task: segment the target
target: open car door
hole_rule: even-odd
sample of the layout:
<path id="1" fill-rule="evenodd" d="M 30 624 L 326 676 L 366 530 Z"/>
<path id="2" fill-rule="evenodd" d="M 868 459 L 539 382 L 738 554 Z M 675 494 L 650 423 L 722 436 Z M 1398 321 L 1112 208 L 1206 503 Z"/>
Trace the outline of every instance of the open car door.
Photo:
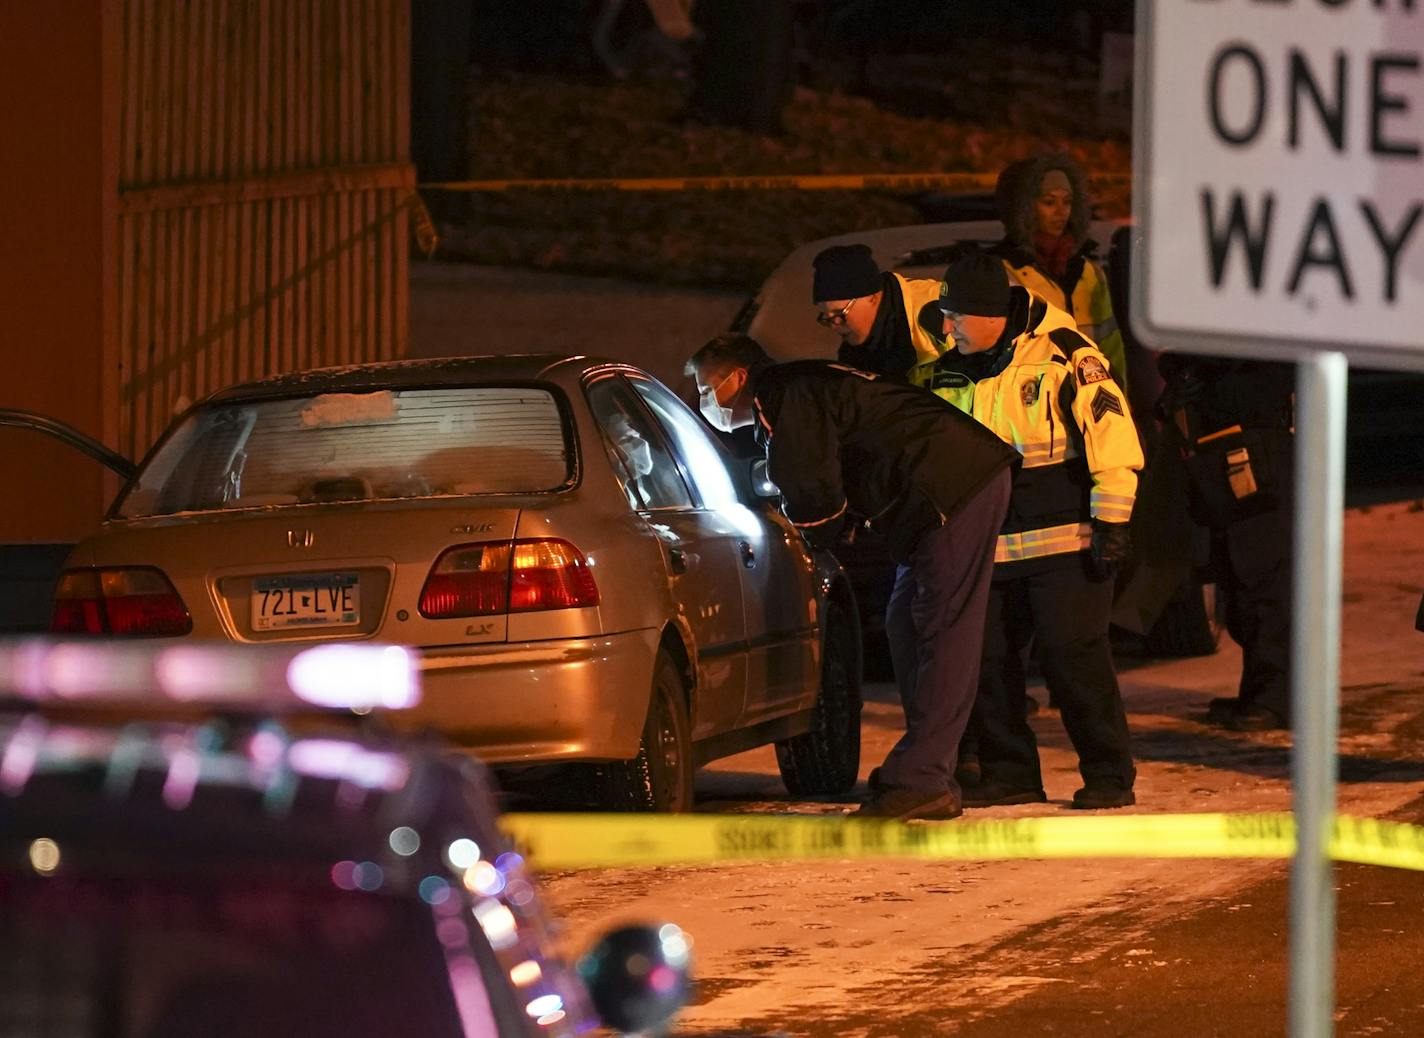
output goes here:
<path id="1" fill-rule="evenodd" d="M 74 544 L 59 542 L 29 542 L 9 544 L 0 543 L 0 633 L 41 631 L 47 628 L 56 578 Z M 0 427 L 28 429 L 54 438 L 101 464 L 127 482 L 137 470 L 134 463 L 86 434 L 62 422 L 44 415 L 18 409 L 0 408 Z"/>

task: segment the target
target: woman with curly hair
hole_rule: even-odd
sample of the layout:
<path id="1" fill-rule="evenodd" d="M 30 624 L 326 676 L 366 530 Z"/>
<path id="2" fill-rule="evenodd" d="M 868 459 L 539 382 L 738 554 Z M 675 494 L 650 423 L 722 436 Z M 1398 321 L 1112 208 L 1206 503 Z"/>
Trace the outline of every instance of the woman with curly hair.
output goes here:
<path id="1" fill-rule="evenodd" d="M 1095 342 L 1107 358 L 1114 380 L 1126 388 L 1127 374 L 1123 340 L 1114 317 L 1107 278 L 1094 256 L 1098 244 L 1086 237 L 1092 210 L 1086 189 L 1086 177 L 1077 162 L 1065 153 L 1020 160 L 1002 170 L 996 185 L 996 196 L 1006 235 L 991 251 L 1001 259 L 1016 282 L 1072 315 L 1081 333 Z"/>

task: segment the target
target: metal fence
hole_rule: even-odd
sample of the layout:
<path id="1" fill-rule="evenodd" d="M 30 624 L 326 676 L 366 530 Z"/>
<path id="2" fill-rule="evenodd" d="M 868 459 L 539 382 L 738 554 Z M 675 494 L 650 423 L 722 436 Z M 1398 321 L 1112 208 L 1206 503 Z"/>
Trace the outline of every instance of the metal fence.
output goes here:
<path id="1" fill-rule="evenodd" d="M 124 0 L 119 122 L 118 355 L 107 366 L 105 399 L 118 402 L 119 449 L 133 457 L 149 447 L 177 406 L 235 381 L 302 368 L 404 356 L 406 346 L 408 206 L 415 177 L 409 158 L 409 0 Z"/>

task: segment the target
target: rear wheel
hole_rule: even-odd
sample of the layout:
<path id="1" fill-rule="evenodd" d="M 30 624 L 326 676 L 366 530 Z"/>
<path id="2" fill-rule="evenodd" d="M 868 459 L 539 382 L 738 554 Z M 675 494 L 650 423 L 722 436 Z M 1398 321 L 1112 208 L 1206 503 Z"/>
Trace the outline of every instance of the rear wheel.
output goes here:
<path id="1" fill-rule="evenodd" d="M 860 755 L 861 707 L 860 666 L 856 627 L 840 603 L 827 604 L 823 626 L 823 645 L 820 693 L 814 707 L 810 732 L 776 742 L 776 754 L 780 772 L 788 792 L 794 795 L 837 795 L 850 791 L 857 779 Z"/>
<path id="2" fill-rule="evenodd" d="M 693 771 L 690 726 L 684 695 L 684 686 L 678 669 L 666 652 L 660 650 L 655 663 L 650 701 L 637 756 L 630 761 L 610 763 L 599 767 L 604 779 L 606 804 L 613 810 L 675 813 L 690 810 L 693 804 Z"/>
<path id="3" fill-rule="evenodd" d="M 1153 656 L 1184 657 L 1211 655 L 1218 649 L 1223 627 L 1216 585 L 1189 578 L 1182 585 L 1164 609 L 1146 637 L 1146 648 Z"/>

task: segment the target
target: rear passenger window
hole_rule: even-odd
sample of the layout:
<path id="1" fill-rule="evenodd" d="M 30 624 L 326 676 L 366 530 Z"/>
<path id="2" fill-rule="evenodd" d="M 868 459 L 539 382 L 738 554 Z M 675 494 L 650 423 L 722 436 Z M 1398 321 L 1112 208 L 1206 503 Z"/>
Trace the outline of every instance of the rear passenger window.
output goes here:
<path id="1" fill-rule="evenodd" d="M 691 495 L 663 441 L 625 382 L 619 377 L 608 377 L 590 385 L 587 391 L 590 407 L 599 425 L 613 469 L 632 507 L 639 510 L 694 507 Z"/>

